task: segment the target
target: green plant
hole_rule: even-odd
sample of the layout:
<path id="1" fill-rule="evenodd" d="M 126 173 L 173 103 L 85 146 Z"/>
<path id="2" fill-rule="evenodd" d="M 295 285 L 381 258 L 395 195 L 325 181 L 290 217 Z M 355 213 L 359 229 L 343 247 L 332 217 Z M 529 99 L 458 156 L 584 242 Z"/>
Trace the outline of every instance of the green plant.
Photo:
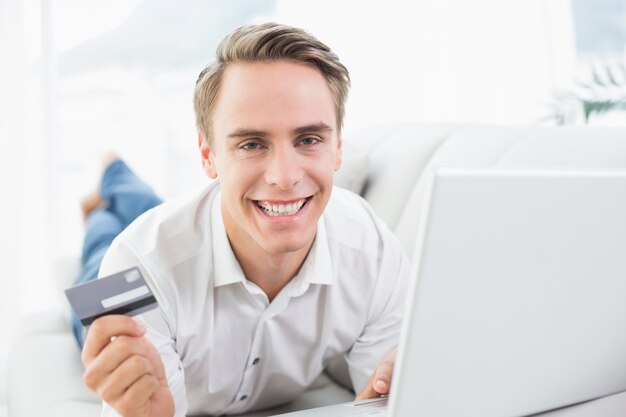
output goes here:
<path id="1" fill-rule="evenodd" d="M 611 111 L 626 111 L 626 67 L 625 63 L 613 64 L 604 62 L 599 64 L 592 65 L 590 69 L 590 80 L 585 82 L 577 81 L 573 90 L 557 92 L 554 96 L 556 102 L 552 104 L 553 113 L 549 118 L 555 120 L 557 124 L 565 124 L 573 106 L 579 106 L 585 123 L 589 123 L 590 118 L 595 115 L 601 114 Z"/>

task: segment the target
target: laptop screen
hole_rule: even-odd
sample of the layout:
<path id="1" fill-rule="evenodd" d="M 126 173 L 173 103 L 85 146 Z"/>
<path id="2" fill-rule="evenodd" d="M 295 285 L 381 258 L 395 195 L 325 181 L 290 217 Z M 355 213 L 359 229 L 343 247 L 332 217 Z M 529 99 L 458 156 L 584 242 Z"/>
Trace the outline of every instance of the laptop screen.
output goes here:
<path id="1" fill-rule="evenodd" d="M 532 171 L 498 169 L 468 170 L 441 170 L 432 173 L 428 198 L 423 209 L 414 262 L 414 272 L 390 402 L 392 416 L 424 415 L 503 416 L 529 415 L 626 390 L 626 172 Z"/>

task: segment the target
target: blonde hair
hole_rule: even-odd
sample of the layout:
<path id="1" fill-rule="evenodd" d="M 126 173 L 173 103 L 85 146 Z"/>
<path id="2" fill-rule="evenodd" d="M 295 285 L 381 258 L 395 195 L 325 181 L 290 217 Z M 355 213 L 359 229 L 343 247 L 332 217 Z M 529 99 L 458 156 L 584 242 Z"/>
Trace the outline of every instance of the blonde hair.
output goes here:
<path id="1" fill-rule="evenodd" d="M 345 103 L 350 85 L 350 79 L 348 71 L 335 54 L 324 44 L 309 33 L 301 29 L 275 23 L 264 23 L 266 24 L 242 26 L 231 33 L 221 42 L 216 51 L 216 60 L 202 70 L 197 80 L 194 95 L 194 106 L 197 130 L 211 143 L 211 118 L 218 94 L 222 75 L 229 64 L 247 62 L 268 62 L 280 60 L 287 60 L 312 66 L 318 69 L 326 79 L 333 97 L 338 127 L 343 125 Z"/>

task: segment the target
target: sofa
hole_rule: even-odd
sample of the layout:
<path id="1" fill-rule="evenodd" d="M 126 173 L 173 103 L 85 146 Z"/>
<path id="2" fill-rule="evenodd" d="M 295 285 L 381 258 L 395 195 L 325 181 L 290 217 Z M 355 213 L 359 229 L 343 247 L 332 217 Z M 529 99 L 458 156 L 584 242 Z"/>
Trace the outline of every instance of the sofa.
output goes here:
<path id="1" fill-rule="evenodd" d="M 425 172 L 436 167 L 592 168 L 626 168 L 626 127 L 557 127 L 398 123 L 376 126 L 344 137 L 344 164 L 336 178 L 337 184 L 361 194 L 400 239 L 409 255 L 413 253 L 418 224 L 418 217 L 425 191 Z M 83 386 L 80 354 L 70 331 L 68 309 L 61 311 L 50 311 L 23 318 L 20 333 L 14 340 L 9 362 L 7 403 L 8 417 L 79 417 L 99 416 L 100 403 L 97 397 Z M 338 370 L 335 380 L 323 374 L 314 386 L 296 401 L 269 413 L 276 413 L 347 401 L 353 398 L 342 363 L 339 359 L 333 366 Z M 609 417 L 626 415 L 626 392 L 544 414 L 553 417 L 569 417 L 584 416 Z M 58 297 L 63 297 L 62 289 L 69 287 L 78 269 L 78 255 L 75 259 L 59 260 L 52 274 L 58 285 Z"/>

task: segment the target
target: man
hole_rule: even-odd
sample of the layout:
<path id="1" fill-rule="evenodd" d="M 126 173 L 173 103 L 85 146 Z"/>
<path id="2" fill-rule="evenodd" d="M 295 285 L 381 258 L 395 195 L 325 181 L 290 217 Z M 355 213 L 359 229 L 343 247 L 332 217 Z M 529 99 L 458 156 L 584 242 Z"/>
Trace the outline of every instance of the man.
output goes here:
<path id="1" fill-rule="evenodd" d="M 217 51 L 217 60 L 200 73 L 194 99 L 199 136 L 198 141 L 204 172 L 217 181 L 202 190 L 159 206 L 133 223 L 114 241 L 103 262 L 100 276 L 139 265 L 159 302 L 159 307 L 136 321 L 124 316 L 108 316 L 95 321 L 89 330 L 81 357 L 86 367 L 84 382 L 104 399 L 106 415 L 143 416 L 182 416 L 186 414 L 234 414 L 276 406 L 300 395 L 337 355 L 345 355 L 354 389 L 364 398 L 387 393 L 391 382 L 391 368 L 400 325 L 409 264 L 398 241 L 361 198 L 347 191 L 333 188 L 333 175 L 341 164 L 341 128 L 349 82 L 348 72 L 330 49 L 303 30 L 275 24 L 240 27 L 224 39 Z"/>

